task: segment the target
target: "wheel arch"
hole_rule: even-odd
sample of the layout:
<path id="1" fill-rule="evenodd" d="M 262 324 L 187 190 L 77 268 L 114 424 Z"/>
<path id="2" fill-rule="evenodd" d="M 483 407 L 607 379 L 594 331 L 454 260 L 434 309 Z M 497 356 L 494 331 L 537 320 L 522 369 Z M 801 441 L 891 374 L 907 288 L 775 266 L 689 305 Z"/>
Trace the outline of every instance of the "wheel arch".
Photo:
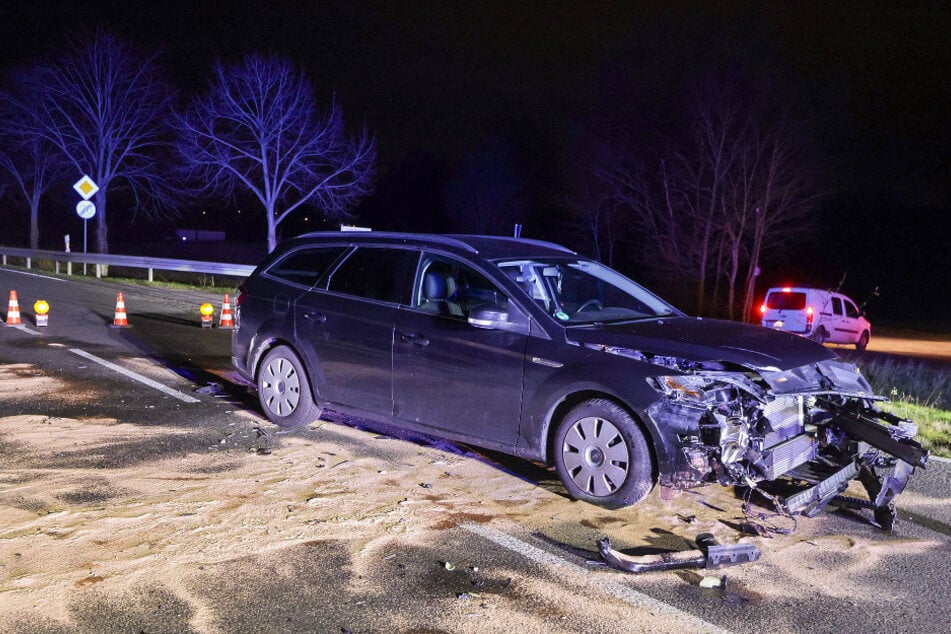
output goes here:
<path id="1" fill-rule="evenodd" d="M 249 366 L 252 370 L 252 376 L 253 382 L 257 385 L 258 377 L 263 360 L 271 350 L 281 346 L 287 347 L 297 358 L 305 375 L 310 391 L 315 403 L 320 403 L 320 397 L 317 388 L 310 371 L 303 357 L 290 340 L 279 337 L 266 337 L 255 343 L 251 357 L 251 362 Z"/>
<path id="2" fill-rule="evenodd" d="M 566 415 L 578 405 L 587 401 L 597 399 L 603 399 L 611 402 L 625 411 L 639 427 L 647 442 L 651 458 L 651 476 L 654 484 L 658 483 L 662 462 L 666 462 L 666 446 L 658 430 L 652 425 L 645 424 L 644 420 L 637 412 L 621 399 L 610 393 L 594 389 L 585 389 L 569 393 L 553 407 L 546 422 L 545 439 L 545 463 L 550 466 L 554 465 L 555 447 L 555 438 L 559 425 Z"/>

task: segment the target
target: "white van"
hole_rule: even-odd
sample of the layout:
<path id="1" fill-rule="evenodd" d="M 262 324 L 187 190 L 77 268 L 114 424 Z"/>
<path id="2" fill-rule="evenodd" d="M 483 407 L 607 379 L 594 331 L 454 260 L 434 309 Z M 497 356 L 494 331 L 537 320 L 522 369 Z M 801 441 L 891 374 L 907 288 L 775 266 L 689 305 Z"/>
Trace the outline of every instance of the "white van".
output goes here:
<path id="1" fill-rule="evenodd" d="M 851 299 L 839 293 L 825 290 L 803 287 L 782 287 L 768 289 L 764 303 L 761 307 L 762 326 L 797 334 L 810 338 L 820 343 L 854 344 L 857 350 L 866 350 L 870 337 L 870 324 Z"/>

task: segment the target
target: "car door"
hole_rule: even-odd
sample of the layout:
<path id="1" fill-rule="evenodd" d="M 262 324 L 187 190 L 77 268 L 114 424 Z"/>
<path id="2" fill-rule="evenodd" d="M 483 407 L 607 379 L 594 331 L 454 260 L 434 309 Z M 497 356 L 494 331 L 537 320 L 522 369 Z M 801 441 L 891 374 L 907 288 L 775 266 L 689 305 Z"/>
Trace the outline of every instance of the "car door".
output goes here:
<path id="1" fill-rule="evenodd" d="M 528 327 L 528 317 L 484 275 L 458 260 L 424 253 L 410 305 L 398 309 L 394 345 L 393 369 L 394 419 L 413 427 L 440 430 L 460 437 L 513 446 L 518 439 Z M 514 328 L 505 330 L 481 329 L 468 324 L 467 317 L 474 308 L 494 305 L 506 310 Z"/>
<path id="2" fill-rule="evenodd" d="M 359 247 L 351 253 L 329 275 L 325 281 L 298 299 L 295 305 L 295 320 L 298 343 L 308 355 L 308 365 L 323 404 L 335 404 L 379 418 L 389 420 L 392 413 L 392 392 L 391 383 L 393 331 L 399 303 L 408 300 L 413 276 L 420 253 L 410 249 Z"/>
<path id="3" fill-rule="evenodd" d="M 841 341 L 844 343 L 854 343 L 858 340 L 863 328 L 861 314 L 853 302 L 847 298 L 843 297 L 843 305 L 845 313 L 841 323 Z"/>
<path id="4" fill-rule="evenodd" d="M 843 336 L 842 329 L 844 317 L 844 311 L 841 297 L 837 296 L 832 296 L 830 300 L 831 314 L 828 319 L 828 341 L 834 343 L 843 343 Z"/>

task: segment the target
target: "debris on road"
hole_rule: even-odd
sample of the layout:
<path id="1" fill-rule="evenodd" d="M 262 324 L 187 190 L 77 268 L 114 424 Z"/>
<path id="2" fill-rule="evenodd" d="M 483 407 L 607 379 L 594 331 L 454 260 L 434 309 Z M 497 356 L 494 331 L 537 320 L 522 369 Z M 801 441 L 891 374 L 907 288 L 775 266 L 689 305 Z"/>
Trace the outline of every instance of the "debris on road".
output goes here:
<path id="1" fill-rule="evenodd" d="M 206 386 L 196 389 L 195 392 L 199 394 L 205 394 L 216 395 L 222 393 L 222 387 L 220 383 L 216 382 L 209 382 Z"/>
<path id="2" fill-rule="evenodd" d="M 725 575 L 721 576 L 704 576 L 699 583 L 700 588 L 714 588 L 725 589 L 726 587 L 727 579 Z"/>
<path id="3" fill-rule="evenodd" d="M 731 545 L 722 545 L 709 533 L 701 533 L 696 540 L 698 550 L 674 551 L 651 555 L 631 556 L 612 549 L 609 538 L 605 537 L 599 541 L 599 550 L 603 560 L 611 567 L 618 570 L 634 573 L 686 569 L 716 569 L 724 566 L 745 564 L 758 560 L 762 554 L 753 544 L 743 543 Z"/>

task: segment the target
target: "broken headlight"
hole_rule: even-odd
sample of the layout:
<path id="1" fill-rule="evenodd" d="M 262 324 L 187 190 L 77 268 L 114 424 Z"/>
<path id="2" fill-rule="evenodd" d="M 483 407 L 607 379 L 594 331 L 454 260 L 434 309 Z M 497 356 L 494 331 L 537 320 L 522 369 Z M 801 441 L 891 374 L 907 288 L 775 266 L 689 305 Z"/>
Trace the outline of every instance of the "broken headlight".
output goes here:
<path id="1" fill-rule="evenodd" d="M 649 378 L 648 383 L 663 397 L 648 409 L 649 416 L 669 427 L 675 428 L 683 439 L 690 443 L 684 449 L 691 468 L 698 473 L 700 462 L 722 465 L 716 472 L 723 481 L 744 480 L 749 472 L 742 463 L 749 460 L 761 444 L 763 430 L 759 430 L 762 408 L 769 398 L 764 390 L 743 373 L 714 371 L 680 375 L 662 375 Z"/>
<path id="2" fill-rule="evenodd" d="M 692 403 L 705 406 L 735 400 L 740 391 L 763 403 L 766 399 L 766 392 L 743 374 L 735 372 L 698 372 L 691 374 L 648 377 L 647 381 L 657 391 L 672 401 L 685 401 L 685 404 Z"/>

